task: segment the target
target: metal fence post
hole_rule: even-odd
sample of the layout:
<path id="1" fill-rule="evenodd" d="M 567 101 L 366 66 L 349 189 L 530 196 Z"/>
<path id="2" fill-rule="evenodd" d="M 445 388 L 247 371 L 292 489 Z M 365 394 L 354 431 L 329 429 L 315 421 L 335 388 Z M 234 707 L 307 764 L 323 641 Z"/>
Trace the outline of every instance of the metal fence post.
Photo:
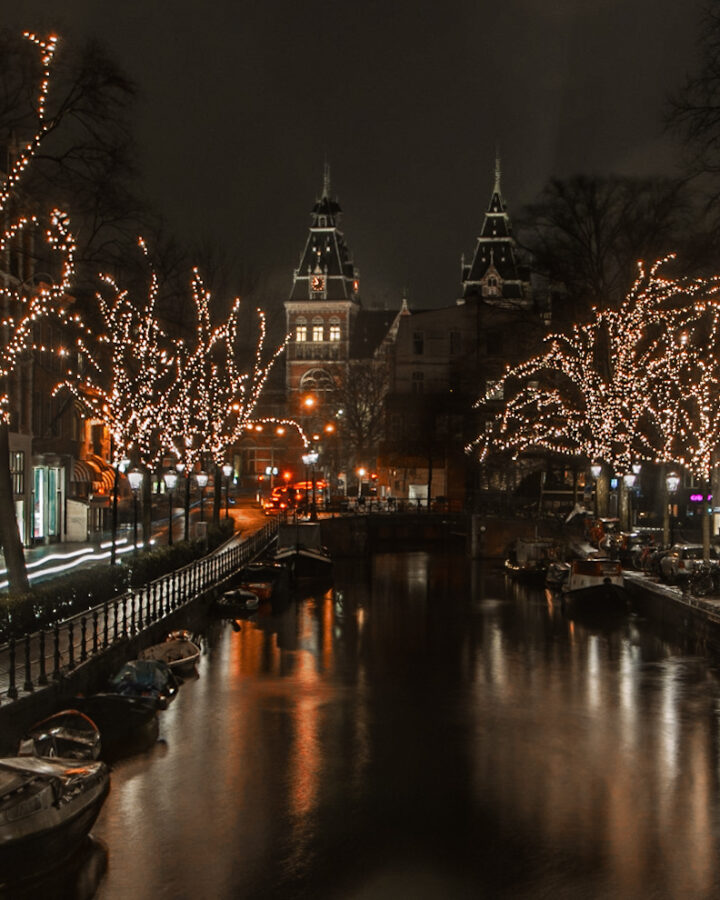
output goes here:
<path id="1" fill-rule="evenodd" d="M 96 655 L 98 651 L 98 612 L 96 608 L 93 612 L 93 626 L 92 649 L 92 654 Z"/>
<path id="2" fill-rule="evenodd" d="M 26 634 L 24 641 L 24 659 L 25 677 L 24 679 L 23 690 L 27 692 L 32 692 L 34 689 L 31 674 L 30 643 L 30 635 Z"/>
<path id="3" fill-rule="evenodd" d="M 45 632 L 42 628 L 39 633 L 39 668 L 38 685 L 47 685 L 48 681 L 46 671 L 45 648 Z"/>
<path id="4" fill-rule="evenodd" d="M 107 648 L 109 641 L 109 607 L 107 602 L 104 603 L 103 612 L 104 619 L 103 624 L 103 648 Z"/>
<path id="5" fill-rule="evenodd" d="M 116 642 L 118 639 L 118 601 L 114 599 L 113 604 L 113 642 Z"/>
<path id="6" fill-rule="evenodd" d="M 141 591 L 137 596 L 138 606 L 138 630 L 142 631 L 144 626 L 143 621 L 143 595 Z"/>
<path id="7" fill-rule="evenodd" d="M 55 625 L 53 635 L 54 644 L 53 661 L 53 671 L 52 675 L 53 679 L 59 679 L 60 675 L 60 650 L 59 646 L 60 642 L 60 632 L 59 625 Z"/>
<path id="8" fill-rule="evenodd" d="M 72 621 L 70 621 L 67 626 L 68 640 L 68 668 L 72 670 L 75 666 L 74 653 L 74 629 Z"/>
<path id="9" fill-rule="evenodd" d="M 9 685 L 7 693 L 8 697 L 12 699 L 16 699 L 18 695 L 15 679 L 15 639 L 10 637 L 9 644 Z"/>
<path id="10" fill-rule="evenodd" d="M 81 661 L 85 661 L 87 658 L 87 649 L 86 645 L 87 631 L 87 626 L 86 617 L 82 616 L 80 624 L 81 624 L 81 650 L 80 657 Z"/>

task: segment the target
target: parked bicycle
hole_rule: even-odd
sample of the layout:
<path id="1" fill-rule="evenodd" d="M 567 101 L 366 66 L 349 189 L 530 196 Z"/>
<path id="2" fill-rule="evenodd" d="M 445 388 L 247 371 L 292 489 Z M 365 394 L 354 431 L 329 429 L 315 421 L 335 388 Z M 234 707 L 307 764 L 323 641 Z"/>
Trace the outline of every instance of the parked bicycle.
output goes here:
<path id="1" fill-rule="evenodd" d="M 689 576 L 687 582 L 688 590 L 693 596 L 702 597 L 708 596 L 713 594 L 720 593 L 720 567 L 717 561 L 707 561 L 703 560 L 698 562 L 694 567 Z"/>

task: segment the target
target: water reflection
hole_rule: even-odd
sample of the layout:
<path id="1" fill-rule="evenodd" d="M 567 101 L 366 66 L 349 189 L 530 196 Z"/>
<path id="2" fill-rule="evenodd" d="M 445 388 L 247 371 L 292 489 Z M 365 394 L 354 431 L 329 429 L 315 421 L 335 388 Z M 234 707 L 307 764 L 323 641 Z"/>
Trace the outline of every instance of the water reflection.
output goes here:
<path id="1" fill-rule="evenodd" d="M 259 616 L 235 629 L 228 623 L 209 623 L 198 678 L 186 684 L 159 722 L 164 745 L 115 764 L 111 795 L 94 831 L 110 848 L 109 869 L 97 893 L 101 897 L 147 896 L 369 898 L 402 897 L 710 897 L 720 888 L 717 867 L 719 693 L 717 679 L 702 648 L 658 632 L 632 615 L 596 622 L 568 619 L 552 597 L 507 583 L 502 574 L 458 558 L 416 554 L 378 555 L 367 570 L 337 563 L 335 587 L 302 597 L 280 615 Z"/>

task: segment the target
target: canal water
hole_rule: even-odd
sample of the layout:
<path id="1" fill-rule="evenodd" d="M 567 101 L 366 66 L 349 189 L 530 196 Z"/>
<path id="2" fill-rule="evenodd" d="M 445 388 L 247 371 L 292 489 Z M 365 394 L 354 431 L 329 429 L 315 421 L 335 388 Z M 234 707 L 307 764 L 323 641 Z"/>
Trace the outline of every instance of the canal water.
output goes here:
<path id="1" fill-rule="evenodd" d="M 184 684 L 176 701 L 160 717 L 158 740 L 113 763 L 112 788 L 80 867 L 44 896 L 126 898 L 316 898 L 320 900 L 428 900 L 436 898 L 708 898 L 720 896 L 720 684 L 714 661 L 700 648 L 633 616 L 574 622 L 543 592 L 508 583 L 502 573 L 463 558 L 417 552 L 336 564 L 334 588 L 304 595 L 281 615 L 237 624 L 217 622 L 207 626 L 198 677 Z"/>

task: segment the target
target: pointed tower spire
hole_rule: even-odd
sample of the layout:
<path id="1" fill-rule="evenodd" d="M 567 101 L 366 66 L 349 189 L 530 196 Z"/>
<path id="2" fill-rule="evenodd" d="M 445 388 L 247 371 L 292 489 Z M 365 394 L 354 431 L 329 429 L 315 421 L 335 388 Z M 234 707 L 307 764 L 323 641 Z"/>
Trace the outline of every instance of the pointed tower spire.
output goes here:
<path id="1" fill-rule="evenodd" d="M 495 163 L 495 177 L 493 193 L 501 194 L 501 166 L 500 155 L 498 146 L 496 146 Z"/>
<path id="2" fill-rule="evenodd" d="M 330 186 L 331 182 L 330 177 L 330 167 L 329 163 L 326 158 L 324 163 L 323 186 L 323 198 L 329 198 L 330 194 Z"/>

